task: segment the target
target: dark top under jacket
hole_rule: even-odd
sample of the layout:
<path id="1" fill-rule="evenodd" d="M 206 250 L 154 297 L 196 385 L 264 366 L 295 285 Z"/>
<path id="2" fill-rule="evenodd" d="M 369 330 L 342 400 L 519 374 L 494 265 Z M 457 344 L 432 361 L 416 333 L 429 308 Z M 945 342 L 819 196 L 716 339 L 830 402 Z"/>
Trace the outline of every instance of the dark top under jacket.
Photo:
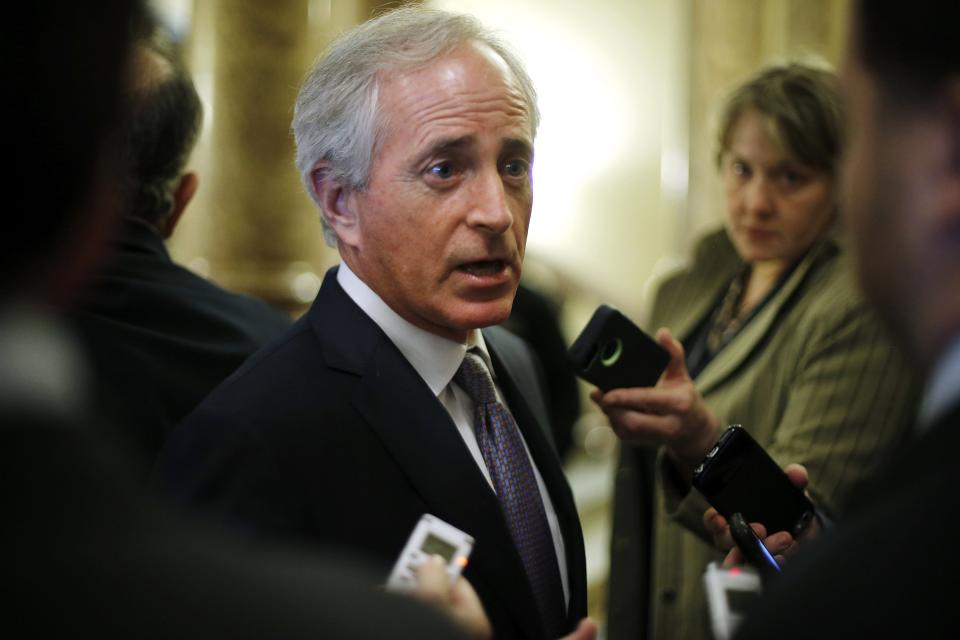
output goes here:
<path id="1" fill-rule="evenodd" d="M 174 425 L 182 419 L 215 387 L 270 338 L 285 330 L 291 319 L 260 300 L 224 290 L 172 261 L 159 234 L 140 220 L 126 219 L 108 262 L 71 313 L 71 320 L 93 364 L 99 400 L 116 424 L 124 426 L 121 435 L 133 441 L 148 461 L 154 458 Z"/>

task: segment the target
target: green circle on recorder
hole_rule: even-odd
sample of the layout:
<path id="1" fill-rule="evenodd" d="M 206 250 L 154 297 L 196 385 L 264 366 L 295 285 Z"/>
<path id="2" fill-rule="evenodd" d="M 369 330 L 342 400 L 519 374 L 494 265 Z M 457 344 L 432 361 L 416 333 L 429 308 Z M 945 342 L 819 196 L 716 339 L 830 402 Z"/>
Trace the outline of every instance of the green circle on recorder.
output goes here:
<path id="1" fill-rule="evenodd" d="M 623 351 L 623 342 L 618 338 L 614 338 L 605 345 L 601 353 L 601 362 L 604 366 L 609 367 L 615 364 L 619 359 Z"/>

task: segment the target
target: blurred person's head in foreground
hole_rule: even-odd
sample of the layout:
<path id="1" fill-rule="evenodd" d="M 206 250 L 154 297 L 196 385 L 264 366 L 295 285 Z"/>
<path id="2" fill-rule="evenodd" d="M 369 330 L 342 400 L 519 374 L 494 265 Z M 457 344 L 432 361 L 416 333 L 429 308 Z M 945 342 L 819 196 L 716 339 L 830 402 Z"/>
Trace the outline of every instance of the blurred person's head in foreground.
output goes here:
<path id="1" fill-rule="evenodd" d="M 929 369 L 944 349 L 960 335 L 960 48 L 956 41 L 956 27 L 960 22 L 960 3 L 920 1 L 905 7 L 895 2 L 859 1 L 854 9 L 849 50 L 844 68 L 844 89 L 850 112 L 850 141 L 844 165 L 844 206 L 853 232 L 861 281 L 869 297 L 921 365 Z"/>
<path id="2" fill-rule="evenodd" d="M 83 3 L 59 1 L 20 4 L 0 46 L 4 74 L 3 101 L 7 112 L 10 167 L 7 176 L 13 201 L 8 201 L 8 214 L 17 218 L 7 231 L 0 255 L 0 289 L 5 300 L 15 297 L 58 303 L 68 300 L 96 265 L 119 208 L 112 187 L 114 131 L 123 111 L 121 95 L 131 35 L 144 18 L 139 3 L 129 0 Z"/>

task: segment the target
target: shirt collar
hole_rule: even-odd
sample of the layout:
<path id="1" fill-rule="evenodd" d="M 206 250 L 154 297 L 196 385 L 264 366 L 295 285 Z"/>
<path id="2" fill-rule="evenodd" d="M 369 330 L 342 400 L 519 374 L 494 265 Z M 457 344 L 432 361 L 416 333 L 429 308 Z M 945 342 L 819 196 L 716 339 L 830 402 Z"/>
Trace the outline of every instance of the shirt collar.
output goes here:
<path id="1" fill-rule="evenodd" d="M 86 373 L 81 352 L 66 329 L 51 315 L 28 303 L 7 305 L 0 309 L 0 403 L 5 407 L 17 407 L 34 411 L 41 411 L 53 416 L 75 417 L 84 410 L 85 384 Z"/>
<path id="2" fill-rule="evenodd" d="M 402 317 L 386 304 L 383 299 L 355 274 L 342 261 L 337 272 L 337 281 L 349 297 L 379 326 L 426 383 L 434 394 L 439 395 L 450 383 L 457 371 L 468 349 L 474 349 L 483 359 L 493 375 L 492 363 L 482 333 L 476 328 L 469 333 L 466 343 L 459 343 L 431 333 L 414 325 Z"/>
<path id="3" fill-rule="evenodd" d="M 127 216 L 122 219 L 121 229 L 114 242 L 117 246 L 130 250 L 136 251 L 140 253 L 147 252 L 159 255 L 169 260 L 170 257 L 163 238 L 157 228 L 144 220 L 133 216 Z"/>
<path id="4" fill-rule="evenodd" d="M 919 423 L 921 432 L 932 425 L 955 404 L 960 402 L 960 337 L 957 337 L 944 352 L 934 369 L 929 379 L 921 406 Z"/>

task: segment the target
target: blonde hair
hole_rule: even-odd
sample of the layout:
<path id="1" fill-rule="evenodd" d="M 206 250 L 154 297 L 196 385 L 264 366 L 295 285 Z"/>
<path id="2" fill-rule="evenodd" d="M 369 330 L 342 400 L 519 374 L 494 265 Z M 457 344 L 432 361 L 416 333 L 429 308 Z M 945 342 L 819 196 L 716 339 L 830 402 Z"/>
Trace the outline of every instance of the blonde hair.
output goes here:
<path id="1" fill-rule="evenodd" d="M 790 63 L 766 68 L 738 87 L 729 95 L 721 111 L 717 133 L 717 149 L 716 160 L 719 167 L 729 147 L 733 131 L 744 112 L 754 110 L 768 118 L 772 140 L 797 161 L 804 165 L 824 170 L 834 176 L 843 140 L 843 116 L 836 75 L 831 71 L 806 64 Z"/>

